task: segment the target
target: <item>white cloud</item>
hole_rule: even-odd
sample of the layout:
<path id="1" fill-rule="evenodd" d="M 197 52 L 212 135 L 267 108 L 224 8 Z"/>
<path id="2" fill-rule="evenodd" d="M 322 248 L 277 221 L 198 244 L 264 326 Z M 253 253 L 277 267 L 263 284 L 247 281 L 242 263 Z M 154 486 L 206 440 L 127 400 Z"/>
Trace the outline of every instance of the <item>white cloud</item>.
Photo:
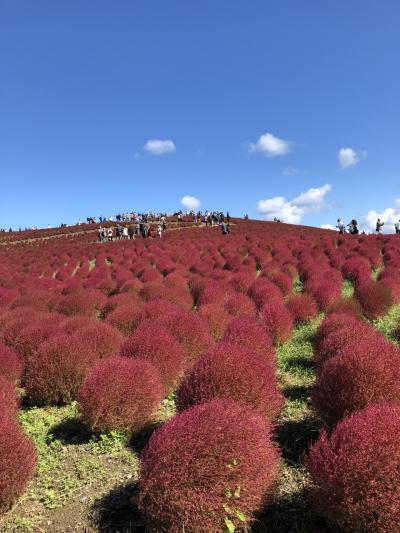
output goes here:
<path id="1" fill-rule="evenodd" d="M 343 170 L 344 169 L 349 168 L 357 165 L 361 158 L 366 158 L 368 154 L 366 150 L 364 150 L 357 152 L 353 148 L 347 147 L 349 148 L 342 148 L 339 150 L 338 157 L 339 164 Z"/>
<path id="2" fill-rule="evenodd" d="M 143 151 L 153 155 L 160 155 L 168 153 L 172 153 L 176 152 L 176 146 L 172 140 L 162 140 L 152 139 L 147 141 L 143 147 Z"/>
<path id="3" fill-rule="evenodd" d="M 267 133 L 260 136 L 256 143 L 250 143 L 249 150 L 250 155 L 257 152 L 261 153 L 267 157 L 272 157 L 281 156 L 286 154 L 290 152 L 291 148 L 291 142 L 279 138 L 275 136 L 271 133 Z"/>
<path id="4" fill-rule="evenodd" d="M 288 167 L 282 171 L 282 175 L 287 176 L 293 176 L 299 174 L 299 169 L 294 167 Z"/>
<path id="5" fill-rule="evenodd" d="M 201 203 L 199 199 L 193 196 L 187 195 L 181 199 L 181 203 L 186 209 L 191 210 L 197 210 L 200 206 Z"/>
<path id="6" fill-rule="evenodd" d="M 329 224 L 324 224 L 320 226 L 321 229 L 332 230 L 336 230 L 336 229 L 333 225 Z"/>
<path id="7" fill-rule="evenodd" d="M 293 199 L 288 201 L 285 197 L 280 196 L 258 201 L 256 211 L 263 215 L 263 219 L 270 220 L 276 218 L 286 222 L 296 224 L 300 223 L 304 215 L 319 212 L 330 209 L 329 205 L 326 201 L 326 196 L 331 189 L 331 185 L 327 184 L 317 188 L 311 188 Z"/>
<path id="8" fill-rule="evenodd" d="M 375 233 L 377 219 L 380 218 L 385 224 L 383 228 L 382 228 L 385 233 L 392 233 L 395 231 L 394 224 L 400 220 L 400 198 L 396 198 L 394 202 L 396 207 L 385 208 L 383 211 L 371 210 L 364 217 L 368 230 Z"/>

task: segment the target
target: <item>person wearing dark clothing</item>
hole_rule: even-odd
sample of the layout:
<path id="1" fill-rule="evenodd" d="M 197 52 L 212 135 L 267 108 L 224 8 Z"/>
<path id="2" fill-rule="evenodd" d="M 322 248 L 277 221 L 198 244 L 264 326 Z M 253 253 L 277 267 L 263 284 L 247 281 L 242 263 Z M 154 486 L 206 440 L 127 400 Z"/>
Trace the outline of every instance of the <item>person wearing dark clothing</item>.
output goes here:
<path id="1" fill-rule="evenodd" d="M 382 226 L 383 228 L 384 222 L 379 218 L 378 217 L 376 224 L 376 233 L 380 234 L 381 232 Z"/>

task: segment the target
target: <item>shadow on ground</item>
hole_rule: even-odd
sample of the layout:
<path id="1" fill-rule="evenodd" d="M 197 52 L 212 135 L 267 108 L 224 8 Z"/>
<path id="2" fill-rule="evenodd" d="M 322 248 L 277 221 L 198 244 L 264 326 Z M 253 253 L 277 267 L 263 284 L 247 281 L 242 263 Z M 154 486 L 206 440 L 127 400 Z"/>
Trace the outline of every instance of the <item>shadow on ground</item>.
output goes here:
<path id="1" fill-rule="evenodd" d="M 251 528 L 251 533 L 340 533 L 337 528 L 331 527 L 321 518 L 314 513 L 309 505 L 303 492 L 295 495 L 295 499 L 283 499 L 272 504 L 258 515 L 258 520 Z"/>
<path id="2" fill-rule="evenodd" d="M 320 428 L 320 423 L 318 419 L 311 416 L 298 420 L 286 420 L 278 423 L 275 429 L 275 439 L 278 443 L 282 452 L 282 457 L 288 464 L 298 464 L 302 462 L 303 458 L 308 451 L 311 444 L 317 440 Z"/>
<path id="3" fill-rule="evenodd" d="M 88 443 L 92 434 L 85 424 L 77 417 L 73 418 L 70 418 L 52 427 L 49 432 L 49 438 L 61 441 L 65 445 L 76 445 Z"/>
<path id="4" fill-rule="evenodd" d="M 94 525 L 98 529 L 99 533 L 145 533 L 145 526 L 143 518 L 137 507 L 136 502 L 138 491 L 138 486 L 136 482 L 117 487 L 93 504 L 91 518 Z"/>

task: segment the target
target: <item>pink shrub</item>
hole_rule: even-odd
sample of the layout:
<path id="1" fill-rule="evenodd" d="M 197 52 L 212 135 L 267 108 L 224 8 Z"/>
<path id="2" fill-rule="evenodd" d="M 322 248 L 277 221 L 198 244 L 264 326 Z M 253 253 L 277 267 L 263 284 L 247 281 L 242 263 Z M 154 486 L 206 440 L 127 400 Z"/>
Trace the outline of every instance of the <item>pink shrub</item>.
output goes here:
<path id="1" fill-rule="evenodd" d="M 75 397 L 80 385 L 97 360 L 96 356 L 88 347 L 75 337 L 64 334 L 58 334 L 42 344 L 36 354 L 31 360 L 26 369 L 24 383 L 29 403 L 35 405 L 57 405 L 70 403 Z"/>
<path id="2" fill-rule="evenodd" d="M 129 335 L 133 331 L 140 321 L 141 311 L 142 307 L 135 303 L 129 303 L 118 306 L 114 311 L 112 311 L 108 314 L 106 318 L 106 322 L 115 327 L 124 335 Z"/>
<path id="3" fill-rule="evenodd" d="M 391 533 L 398 530 L 400 511 L 400 409 L 398 404 L 372 405 L 364 410 L 357 412 L 340 422 L 329 438 L 325 431 L 311 449 L 305 463 L 311 477 L 311 484 L 308 490 L 309 496 L 315 508 L 321 515 L 344 531 L 354 532 L 369 531 L 379 533 Z"/>
<path id="4" fill-rule="evenodd" d="M 257 309 L 261 309 L 263 306 L 272 301 L 282 301 L 282 293 L 280 289 L 274 284 L 270 281 L 263 277 L 259 277 L 253 282 L 248 291 L 248 296 L 253 299 Z"/>
<path id="5" fill-rule="evenodd" d="M 208 325 L 211 334 L 215 341 L 221 340 L 232 317 L 228 315 L 224 307 L 218 304 L 207 304 L 199 307 L 199 314 Z"/>
<path id="6" fill-rule="evenodd" d="M 344 348 L 349 344 L 357 340 L 367 339 L 372 341 L 381 339 L 384 337 L 380 333 L 368 324 L 356 320 L 355 322 L 350 321 L 345 325 L 336 329 L 324 337 L 319 344 L 318 349 L 315 354 L 318 365 L 322 365 L 326 361 L 334 357 Z"/>
<path id="7" fill-rule="evenodd" d="M 317 304 L 313 297 L 309 295 L 304 293 L 291 296 L 287 302 L 287 307 L 293 316 L 295 323 L 305 323 L 318 316 L 319 312 Z"/>
<path id="8" fill-rule="evenodd" d="M 156 410 L 162 399 L 165 391 L 158 372 L 150 363 L 141 359 L 133 359 L 122 357 L 114 357 L 98 364 L 84 381 L 78 393 L 78 404 L 84 420 L 92 431 L 126 430 L 132 432 L 138 431 L 145 425 Z"/>
<path id="9" fill-rule="evenodd" d="M 390 289 L 381 282 L 374 283 L 371 279 L 357 287 L 355 293 L 357 298 L 360 302 L 366 317 L 372 320 L 386 314 L 393 302 Z"/>
<path id="10" fill-rule="evenodd" d="M 271 340 L 261 322 L 254 318 L 245 316 L 237 318 L 231 321 L 228 326 L 222 340 L 235 345 L 244 347 L 249 349 L 258 355 L 271 365 L 274 369 L 276 366 L 276 352 Z"/>
<path id="11" fill-rule="evenodd" d="M 345 416 L 352 412 L 374 403 L 389 401 L 400 401 L 400 350 L 391 343 L 380 337 L 370 338 L 364 337 L 346 345 L 338 354 L 323 365 L 318 376 L 312 395 L 312 403 L 327 426 L 331 427 Z"/>
<path id="12" fill-rule="evenodd" d="M 32 443 L 22 432 L 20 428 L 15 421 L 6 416 L 1 413 L 0 420 L 0 516 L 11 507 L 16 500 L 24 491 L 28 483 L 32 478 L 34 474 L 36 466 L 36 454 L 35 449 Z"/>
<path id="13" fill-rule="evenodd" d="M 160 323 L 174 336 L 179 343 L 188 362 L 192 362 L 203 352 L 213 344 L 213 340 L 209 332 L 207 325 L 198 313 L 191 311 L 180 310 L 172 313 L 168 313 L 160 319 Z"/>
<path id="14" fill-rule="evenodd" d="M 168 533 L 180 533 L 184 530 L 211 533 L 223 530 L 226 526 L 225 518 L 229 518 L 234 527 L 240 528 L 244 523 L 238 517 L 243 516 L 248 526 L 254 519 L 254 515 L 265 502 L 271 498 L 278 475 L 279 456 L 271 440 L 271 429 L 266 419 L 246 406 L 223 400 L 216 400 L 196 406 L 171 419 L 153 434 L 143 454 L 140 481 L 139 507 L 145 516 L 149 530 Z"/>
<path id="15" fill-rule="evenodd" d="M 274 369 L 263 359 L 246 348 L 224 342 L 217 345 L 208 352 L 202 355 L 180 385 L 176 397 L 178 409 L 183 410 L 193 405 L 203 403 L 218 398 L 237 401 L 249 404 L 270 420 L 274 419 L 282 409 L 284 398 L 278 388 L 276 375 Z"/>
<path id="16" fill-rule="evenodd" d="M 82 328 L 77 331 L 75 336 L 82 344 L 86 344 L 92 352 L 96 354 L 98 358 L 103 359 L 113 356 L 118 355 L 125 338 L 119 330 L 107 323 L 95 322 L 94 323 Z"/>
<path id="17" fill-rule="evenodd" d="M 124 343 L 120 352 L 122 356 L 140 358 L 148 361 L 154 365 L 160 373 L 163 383 L 166 388 L 171 388 L 177 383 L 184 369 L 185 364 L 184 355 L 181 347 L 177 341 L 168 331 L 165 327 L 150 321 L 144 321 Z"/>
<path id="18" fill-rule="evenodd" d="M 284 304 L 278 301 L 274 301 L 263 306 L 260 312 L 260 317 L 267 332 L 275 345 L 281 343 L 283 343 L 289 340 L 292 334 L 294 323 L 293 317 L 290 311 L 286 308 Z"/>
<path id="19" fill-rule="evenodd" d="M 22 373 L 23 367 L 18 355 L 16 351 L 8 347 L 2 343 L 0 343 L 0 376 L 8 380 L 11 384 L 16 385 L 20 380 Z"/>
<path id="20" fill-rule="evenodd" d="M 4 377 L 0 375 L 0 411 L 1 415 L 14 416 L 19 408 L 19 401 L 15 387 L 11 382 Z"/>

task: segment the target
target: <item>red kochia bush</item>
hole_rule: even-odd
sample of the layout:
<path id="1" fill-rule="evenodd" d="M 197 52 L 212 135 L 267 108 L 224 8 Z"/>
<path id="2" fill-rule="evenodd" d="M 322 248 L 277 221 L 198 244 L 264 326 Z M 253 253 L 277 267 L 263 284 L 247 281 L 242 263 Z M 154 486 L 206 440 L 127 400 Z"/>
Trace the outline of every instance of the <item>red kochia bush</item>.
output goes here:
<path id="1" fill-rule="evenodd" d="M 372 320 L 377 318 L 385 314 L 393 303 L 390 289 L 385 285 L 380 282 L 375 283 L 371 279 L 356 288 L 355 293 L 357 298 L 360 302 L 366 317 Z"/>
<path id="2" fill-rule="evenodd" d="M 25 363 L 29 358 L 33 356 L 41 344 L 60 331 L 60 324 L 56 313 L 54 320 L 49 319 L 51 315 L 47 315 L 46 318 L 40 319 L 26 325 L 19 334 L 15 344 L 15 348 Z"/>
<path id="3" fill-rule="evenodd" d="M 356 532 L 393 533 L 399 530 L 400 501 L 400 407 L 397 403 L 371 406 L 364 410 L 357 412 L 340 422 L 330 437 L 324 431 L 311 449 L 305 463 L 311 475 L 310 498 L 319 514 L 340 527 L 342 531 Z"/>
<path id="4" fill-rule="evenodd" d="M 66 315 L 69 316 L 81 315 L 95 318 L 98 313 L 104 305 L 106 301 L 105 295 L 101 292 L 97 290 L 88 289 L 83 291 L 70 294 L 61 298 L 57 307 L 57 311 Z"/>
<path id="5" fill-rule="evenodd" d="M 4 377 L 0 376 L 0 411 L 1 415 L 14 416 L 17 411 L 19 406 L 19 402 L 15 387 L 13 384 Z"/>
<path id="6" fill-rule="evenodd" d="M 253 299 L 257 309 L 261 309 L 264 305 L 272 301 L 282 301 L 282 293 L 280 289 L 275 284 L 263 277 L 259 277 L 251 285 L 248 290 L 248 296 Z"/>
<path id="7" fill-rule="evenodd" d="M 384 336 L 368 324 L 364 322 L 356 320 L 357 321 L 349 321 L 349 323 L 341 327 L 336 329 L 324 337 L 319 344 L 318 349 L 315 353 L 316 362 L 320 366 L 329 359 L 336 356 L 343 348 L 354 341 L 368 338 L 372 341 L 382 339 Z"/>
<path id="8" fill-rule="evenodd" d="M 330 313 L 347 313 L 355 316 L 356 317 L 361 318 L 363 314 L 363 310 L 360 303 L 357 299 L 353 297 L 345 298 L 340 296 L 328 307 L 327 311 Z"/>
<path id="9" fill-rule="evenodd" d="M 94 431 L 106 431 L 116 429 L 135 432 L 143 427 L 157 408 L 163 397 L 165 391 L 159 374 L 155 367 L 148 362 L 141 359 L 134 359 L 122 357 L 114 357 L 98 364 L 84 382 L 79 390 L 78 397 L 79 408 L 87 425 Z"/>
<path id="10" fill-rule="evenodd" d="M 140 358 L 147 360 L 155 366 L 160 373 L 163 382 L 166 388 L 172 388 L 177 382 L 184 369 L 185 362 L 183 352 L 179 344 L 166 328 L 161 325 L 145 320 L 125 342 L 121 349 L 121 356 Z"/>
<path id="11" fill-rule="evenodd" d="M 322 342 L 324 341 L 325 337 L 334 331 L 343 327 L 349 324 L 354 324 L 359 325 L 364 323 L 355 317 L 347 313 L 341 312 L 334 312 L 325 317 L 320 325 L 314 338 L 314 344 L 316 351 L 319 351 Z"/>
<path id="12" fill-rule="evenodd" d="M 82 344 L 78 338 L 64 334 L 59 334 L 42 344 L 35 356 L 31 359 L 26 371 L 24 382 L 29 403 L 36 405 L 56 405 L 68 403 L 75 398 L 78 388 L 97 359 L 96 355 L 86 344 Z"/>
<path id="13" fill-rule="evenodd" d="M 94 323 L 78 330 L 75 335 L 77 339 L 86 344 L 101 360 L 111 356 L 118 354 L 125 338 L 119 330 L 111 326 L 110 324 L 102 322 L 92 322 Z"/>
<path id="14" fill-rule="evenodd" d="M 238 317 L 231 321 L 227 328 L 224 336 L 222 340 L 239 346 L 246 347 L 261 357 L 274 368 L 276 367 L 276 352 L 271 340 L 261 322 L 252 317 L 245 316 L 243 317 Z"/>
<path id="15" fill-rule="evenodd" d="M 0 376 L 6 379 L 13 384 L 17 384 L 21 378 L 22 372 L 22 364 L 20 360 L 16 351 L 6 346 L 0 342 Z"/>
<path id="16" fill-rule="evenodd" d="M 145 515 L 149 528 L 160 533 L 198 533 L 213 533 L 226 529 L 225 519 L 229 518 L 236 528 L 245 525 L 238 517 L 242 512 L 248 525 L 254 520 L 254 514 L 271 495 L 278 475 L 279 455 L 271 440 L 271 429 L 267 420 L 248 406 L 224 400 L 215 400 L 208 403 L 193 407 L 174 417 L 153 434 L 143 454 L 140 481 L 139 507 Z"/>
<path id="17" fill-rule="evenodd" d="M 1 413 L 0 418 L 0 516 L 8 509 L 23 492 L 27 484 L 34 475 L 36 464 L 36 456 L 35 449 L 32 443 L 22 432 L 16 421 L 9 418 Z"/>
<path id="18" fill-rule="evenodd" d="M 168 313 L 160 319 L 159 323 L 166 327 L 171 334 L 177 339 L 181 346 L 188 362 L 192 362 L 204 351 L 213 344 L 213 339 L 210 334 L 206 323 L 198 313 L 192 311 L 180 310 L 179 311 Z"/>
<path id="19" fill-rule="evenodd" d="M 184 379 L 177 392 L 177 406 L 181 411 L 193 405 L 203 403 L 218 398 L 237 401 L 249 404 L 270 420 L 274 419 L 282 409 L 284 398 L 278 388 L 276 375 L 273 368 L 257 355 L 246 348 L 227 343 L 220 343 L 208 352 L 200 357 L 188 375 Z"/>
<path id="20" fill-rule="evenodd" d="M 136 303 L 128 303 L 119 306 L 108 314 L 106 318 L 106 322 L 119 329 L 121 333 L 125 335 L 129 335 L 133 331 L 137 325 L 140 319 L 141 311 L 141 307 Z"/>
<path id="21" fill-rule="evenodd" d="M 317 317 L 319 312 L 317 304 L 313 297 L 305 293 L 301 294 L 294 295 L 290 297 L 287 303 L 287 307 L 292 314 L 296 323 L 303 323 L 307 322 L 312 319 Z"/>
<path id="22" fill-rule="evenodd" d="M 227 297 L 225 303 L 225 308 L 231 316 L 239 316 L 248 315 L 255 316 L 256 312 L 255 306 L 252 300 L 247 296 L 243 294 L 238 293 L 234 293 L 233 295 Z"/>
<path id="23" fill-rule="evenodd" d="M 222 305 L 218 304 L 207 304 L 201 306 L 198 311 L 200 316 L 207 322 L 210 332 L 215 341 L 219 341 L 221 339 L 225 332 L 229 322 L 233 318 L 229 315 L 228 315 L 225 309 Z"/>
<path id="24" fill-rule="evenodd" d="M 338 355 L 325 363 L 321 370 L 312 394 L 312 401 L 314 406 L 326 425 L 331 427 L 346 415 L 373 403 L 388 401 L 400 401 L 400 350 L 391 343 L 380 337 L 359 339 L 343 348 Z"/>
<path id="25" fill-rule="evenodd" d="M 291 313 L 282 302 L 274 301 L 265 305 L 264 305 L 260 312 L 260 317 L 267 332 L 275 344 L 286 342 L 291 336 L 294 325 L 294 320 Z"/>

